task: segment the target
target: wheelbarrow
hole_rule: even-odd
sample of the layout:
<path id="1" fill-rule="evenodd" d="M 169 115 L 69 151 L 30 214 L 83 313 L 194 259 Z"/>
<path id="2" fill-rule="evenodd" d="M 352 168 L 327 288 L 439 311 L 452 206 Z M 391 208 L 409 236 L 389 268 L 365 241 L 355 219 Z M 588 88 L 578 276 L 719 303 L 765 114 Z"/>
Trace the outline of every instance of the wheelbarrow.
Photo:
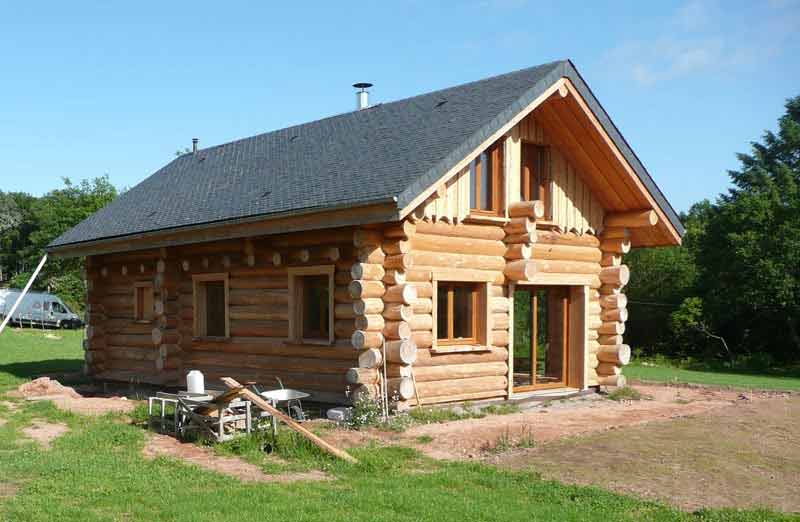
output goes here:
<path id="1" fill-rule="evenodd" d="M 282 388 L 265 391 L 260 391 L 256 390 L 259 394 L 271 403 L 274 407 L 284 409 L 295 421 L 302 422 L 306 420 L 302 407 L 301 400 L 310 397 L 310 394 L 297 390 L 285 388 L 281 380 L 275 377 Z"/>

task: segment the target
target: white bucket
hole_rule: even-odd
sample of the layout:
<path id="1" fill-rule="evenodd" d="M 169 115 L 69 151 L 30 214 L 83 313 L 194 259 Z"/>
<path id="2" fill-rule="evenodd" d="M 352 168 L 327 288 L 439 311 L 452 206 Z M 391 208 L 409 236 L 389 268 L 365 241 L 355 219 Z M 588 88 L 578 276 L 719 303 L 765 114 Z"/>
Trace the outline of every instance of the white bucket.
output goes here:
<path id="1" fill-rule="evenodd" d="M 201 371 L 196 370 L 192 370 L 186 375 L 187 391 L 190 393 L 203 394 L 205 393 L 204 380 L 204 376 Z"/>

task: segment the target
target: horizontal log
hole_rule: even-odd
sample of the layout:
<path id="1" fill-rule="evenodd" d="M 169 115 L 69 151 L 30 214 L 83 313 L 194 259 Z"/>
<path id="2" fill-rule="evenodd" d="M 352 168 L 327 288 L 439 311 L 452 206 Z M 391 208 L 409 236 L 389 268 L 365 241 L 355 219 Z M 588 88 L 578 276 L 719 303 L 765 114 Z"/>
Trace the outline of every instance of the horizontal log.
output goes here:
<path id="1" fill-rule="evenodd" d="M 421 234 L 418 233 L 407 242 L 407 248 L 403 253 L 421 251 L 459 254 L 464 254 L 494 256 L 503 256 L 506 251 L 506 245 L 500 240 L 481 239 L 465 237 Z"/>
<path id="2" fill-rule="evenodd" d="M 604 239 L 600 245 L 600 249 L 605 252 L 608 252 L 620 254 L 627 254 L 631 248 L 631 244 L 629 240 L 623 239 Z"/>
<path id="3" fill-rule="evenodd" d="M 436 222 L 427 222 L 421 221 L 416 224 L 416 234 L 429 234 L 443 236 L 496 240 L 502 240 L 505 236 L 505 232 L 500 226 L 463 224 L 451 225 L 440 221 Z"/>
<path id="4" fill-rule="evenodd" d="M 234 354 L 238 353 L 262 355 L 281 356 L 333 360 L 343 360 L 350 361 L 349 366 L 353 365 L 357 355 L 350 341 L 338 341 L 333 345 L 301 344 L 288 342 L 285 338 L 251 337 L 236 337 L 223 340 L 218 340 L 199 339 L 192 342 L 190 348 L 192 352 L 216 352 L 224 354 Z"/>
<path id="5" fill-rule="evenodd" d="M 601 270 L 599 263 L 595 262 L 570 261 L 558 260 L 546 260 L 534 259 L 530 261 L 535 264 L 536 272 L 547 273 L 576 274 L 598 274 Z"/>
<path id="6" fill-rule="evenodd" d="M 385 323 L 383 316 L 378 314 L 368 314 L 366 315 L 360 315 L 355 318 L 355 328 L 359 330 L 372 331 L 383 331 Z"/>
<path id="7" fill-rule="evenodd" d="M 597 365 L 596 371 L 598 376 L 617 375 L 621 373 L 621 368 L 613 363 L 602 362 Z"/>
<path id="8" fill-rule="evenodd" d="M 252 321 L 230 320 L 230 332 L 231 336 L 246 337 L 288 337 L 288 321 Z"/>
<path id="9" fill-rule="evenodd" d="M 107 345 L 112 346 L 139 347 L 148 348 L 152 348 L 153 344 L 151 334 L 136 335 L 115 334 L 117 335 L 109 335 L 105 336 L 105 341 Z"/>
<path id="10" fill-rule="evenodd" d="M 506 265 L 506 260 L 501 256 L 493 256 L 462 254 L 455 254 L 436 252 L 427 252 L 416 251 L 406 255 L 412 257 L 414 265 L 430 267 L 463 268 L 483 270 L 503 271 Z"/>
<path id="11" fill-rule="evenodd" d="M 508 346 L 509 342 L 508 330 L 492 330 L 491 335 L 491 346 Z"/>
<path id="12" fill-rule="evenodd" d="M 607 227 L 603 229 L 602 235 L 603 239 L 630 239 L 630 232 L 628 228 L 622 227 Z"/>
<path id="13" fill-rule="evenodd" d="M 507 386 L 507 380 L 505 376 L 487 376 L 483 377 L 479 377 L 423 382 L 417 382 L 417 388 L 418 392 L 424 402 L 425 397 L 453 395 L 475 392 L 483 392 L 489 390 L 505 390 Z"/>
<path id="14" fill-rule="evenodd" d="M 535 221 L 527 217 L 518 217 L 514 218 L 511 218 L 509 222 L 504 226 L 504 230 L 507 236 L 508 235 L 529 234 L 535 231 Z"/>
<path id="15" fill-rule="evenodd" d="M 387 255 L 383 263 L 384 268 L 387 269 L 401 270 L 406 271 L 414 266 L 415 260 L 411 254 L 398 254 L 394 255 Z"/>
<path id="16" fill-rule="evenodd" d="M 414 314 L 430 314 L 432 311 L 432 299 L 428 298 L 416 298 L 411 304 L 412 310 Z"/>
<path id="17" fill-rule="evenodd" d="M 383 361 L 381 349 L 371 348 L 360 352 L 358 356 L 358 365 L 362 368 L 377 368 L 381 366 Z"/>
<path id="18" fill-rule="evenodd" d="M 383 336 L 387 339 L 405 340 L 411 338 L 411 327 L 409 323 L 405 321 L 386 321 L 383 330 Z"/>
<path id="19" fill-rule="evenodd" d="M 334 337 L 338 339 L 348 339 L 352 336 L 356 329 L 355 322 L 353 319 L 342 319 L 334 321 Z"/>
<path id="20" fill-rule="evenodd" d="M 407 282 L 406 276 L 406 272 L 401 270 L 391 269 L 385 271 L 382 281 L 388 286 L 403 284 Z"/>
<path id="21" fill-rule="evenodd" d="M 489 308 L 490 312 L 495 313 L 508 313 L 510 306 L 510 302 L 508 298 L 504 297 L 493 297 L 489 299 Z"/>
<path id="22" fill-rule="evenodd" d="M 385 287 L 382 281 L 366 280 L 356 280 L 351 282 L 348 288 L 351 298 L 356 299 L 379 298 L 383 296 L 386 291 Z"/>
<path id="23" fill-rule="evenodd" d="M 472 269 L 468 268 L 434 267 L 424 267 L 418 266 L 408 271 L 408 282 L 424 282 L 431 281 L 434 273 L 437 280 L 471 282 L 489 282 L 501 285 L 505 283 L 505 277 L 501 271 L 497 270 Z M 423 271 L 430 275 L 426 278 L 423 278 Z"/>
<path id="24" fill-rule="evenodd" d="M 537 266 L 534 260 L 519 260 L 515 261 L 512 261 L 507 264 L 504 271 L 504 275 L 509 279 L 517 281 L 524 281 L 533 279 L 537 271 Z"/>
<path id="25" fill-rule="evenodd" d="M 379 298 L 372 298 L 360 299 L 353 301 L 352 308 L 355 315 L 376 314 L 382 313 L 385 307 L 383 300 Z"/>
<path id="26" fill-rule="evenodd" d="M 355 304 L 352 305 L 344 303 L 334 304 L 334 319 L 354 319 L 356 315 L 354 308 Z"/>
<path id="27" fill-rule="evenodd" d="M 414 285 L 407 283 L 403 285 L 397 285 L 389 287 L 382 296 L 385 303 L 394 303 L 411 304 L 418 298 L 417 289 Z"/>
<path id="28" fill-rule="evenodd" d="M 509 326 L 509 313 L 492 313 L 492 325 L 493 329 L 507 329 Z"/>
<path id="29" fill-rule="evenodd" d="M 537 230 L 532 230 L 531 232 L 518 234 L 509 235 L 505 237 L 504 241 L 507 245 L 514 244 L 524 244 L 528 245 L 533 244 L 537 242 L 538 232 Z"/>
<path id="30" fill-rule="evenodd" d="M 390 239 L 383 241 L 381 246 L 385 254 L 390 255 L 404 254 L 409 252 L 412 248 L 412 244 L 409 240 L 397 239 Z"/>
<path id="31" fill-rule="evenodd" d="M 347 369 L 346 376 L 346 381 L 351 384 L 378 384 L 380 377 L 378 370 L 371 368 L 354 368 Z"/>
<path id="32" fill-rule="evenodd" d="M 413 306 L 400 303 L 387 303 L 387 304 L 382 313 L 383 317 L 388 320 L 401 321 L 409 321 L 414 317 Z"/>
<path id="33" fill-rule="evenodd" d="M 384 339 L 382 332 L 364 331 L 358 330 L 353 333 L 351 338 L 352 346 L 359 350 L 369 348 L 377 348 L 381 347 Z"/>
<path id="34" fill-rule="evenodd" d="M 357 247 L 361 247 L 375 245 L 380 245 L 383 240 L 383 235 L 381 231 L 376 229 L 358 229 L 353 234 L 353 244 Z"/>
<path id="35" fill-rule="evenodd" d="M 421 399 L 422 405 L 429 405 L 447 403 L 453 403 L 493 399 L 507 397 L 507 389 L 486 390 L 475 392 L 445 395 L 442 396 L 428 397 Z M 415 398 L 405 402 L 409 407 L 417 404 Z"/>
<path id="36" fill-rule="evenodd" d="M 491 376 L 505 376 L 508 372 L 507 362 L 499 361 L 488 363 L 443 365 L 421 367 L 413 366 L 412 369 L 414 377 L 418 383 L 424 382 L 441 381 L 446 381 L 454 379 L 460 379 Z M 390 378 L 401 376 L 403 366 L 391 365 L 387 369 L 387 373 Z"/>
<path id="37" fill-rule="evenodd" d="M 623 339 L 622 335 L 614 334 L 607 335 L 605 334 L 600 334 L 597 339 L 597 342 L 601 345 L 619 345 L 623 343 Z"/>
<path id="38" fill-rule="evenodd" d="M 628 318 L 628 312 L 626 308 L 615 308 L 613 309 L 607 309 L 603 310 L 600 314 L 602 321 L 613 321 L 626 322 Z"/>
<path id="39" fill-rule="evenodd" d="M 385 273 L 383 266 L 378 264 L 356 263 L 351 266 L 350 274 L 353 280 L 380 280 L 384 277 Z"/>
<path id="40" fill-rule="evenodd" d="M 519 243 L 517 244 L 509 244 L 504 253 L 504 257 L 508 260 L 531 259 L 533 250 L 530 244 Z"/>
<path id="41" fill-rule="evenodd" d="M 404 378 L 387 379 L 387 392 L 390 401 L 405 400 L 409 399 L 414 396 L 414 384 L 412 379 L 403 377 Z"/>
<path id="42" fill-rule="evenodd" d="M 532 255 L 534 259 L 573 261 L 597 263 L 601 260 L 602 253 L 598 248 L 585 246 L 538 243 L 532 246 Z"/>
<path id="43" fill-rule="evenodd" d="M 433 287 L 432 283 L 428 282 L 413 282 L 411 283 L 407 283 L 408 286 L 412 286 L 416 291 L 416 295 L 415 299 L 420 298 L 432 298 L 433 294 Z"/>
<path id="44" fill-rule="evenodd" d="M 403 239 L 411 237 L 416 233 L 417 225 L 409 221 L 403 221 L 403 222 L 387 226 L 383 231 L 384 238 Z"/>
<path id="45" fill-rule="evenodd" d="M 229 318 L 232 320 L 288 320 L 288 306 L 282 304 L 276 305 L 261 305 L 229 306 Z"/>
<path id="46" fill-rule="evenodd" d="M 619 293 L 615 293 L 613 294 L 605 295 L 601 296 L 599 301 L 602 308 L 606 309 L 625 308 L 627 305 L 627 298 L 625 294 Z"/>
<path id="47" fill-rule="evenodd" d="M 417 346 L 413 340 L 394 340 L 386 342 L 386 358 L 389 363 L 398 363 L 404 365 L 414 364 L 417 360 L 418 350 Z"/>
<path id="48" fill-rule="evenodd" d="M 600 240 L 596 237 L 590 234 L 585 234 L 579 235 L 572 233 L 562 233 L 554 231 L 542 230 L 537 230 L 537 243 L 564 245 L 593 247 L 596 248 L 600 246 Z"/>
<path id="49" fill-rule="evenodd" d="M 625 330 L 625 324 L 617 321 L 613 321 L 611 322 L 603 322 L 601 326 L 597 328 L 598 332 L 602 335 L 620 335 L 624 334 Z"/>
<path id="50" fill-rule="evenodd" d="M 362 263 L 377 264 L 382 265 L 386 257 L 380 245 L 371 245 L 369 246 L 359 247 L 357 253 L 357 260 Z"/>
<path id="51" fill-rule="evenodd" d="M 238 305 L 288 305 L 288 290 L 276 289 L 243 289 L 239 288 L 233 289 L 229 289 L 228 303 L 233 306 Z"/>
<path id="52" fill-rule="evenodd" d="M 513 202 L 508 205 L 508 215 L 513 218 L 525 217 L 535 220 L 543 219 L 545 212 L 545 206 L 543 201 L 539 200 L 533 200 L 531 201 L 521 201 Z"/>
<path id="53" fill-rule="evenodd" d="M 607 267 L 620 266 L 622 263 L 622 256 L 619 254 L 611 252 L 603 252 L 601 258 L 600 263 L 602 267 Z"/>
<path id="54" fill-rule="evenodd" d="M 415 314 L 407 321 L 410 326 L 411 330 L 415 331 L 424 330 L 432 330 L 433 324 L 433 319 L 431 314 Z"/>
<path id="55" fill-rule="evenodd" d="M 157 349 L 152 347 L 146 348 L 119 346 L 108 346 L 104 352 L 106 359 L 148 361 L 155 361 L 159 354 Z"/>
<path id="56" fill-rule="evenodd" d="M 423 331 L 412 331 L 411 339 L 415 344 L 418 348 L 429 348 L 432 346 L 433 340 L 432 332 L 428 331 Z"/>
<path id="57" fill-rule="evenodd" d="M 604 221 L 605 227 L 626 227 L 630 228 L 645 227 L 651 227 L 656 225 L 658 221 L 658 215 L 654 210 L 650 209 L 624 212 L 610 213 L 606 214 Z"/>
<path id="58" fill-rule="evenodd" d="M 406 283 L 415 282 L 430 282 L 432 278 L 433 269 L 429 267 L 416 267 L 416 266 L 406 271 L 404 271 Z"/>
<path id="59" fill-rule="evenodd" d="M 619 265 L 621 266 L 605 267 L 600 272 L 600 279 L 603 283 L 623 287 L 628 284 L 630 276 L 629 268 L 625 265 Z"/>
<path id="60" fill-rule="evenodd" d="M 619 345 L 599 345 L 597 353 L 597 357 L 599 361 L 613 364 L 619 366 L 623 366 L 629 364 L 631 356 L 631 351 L 629 345 L 625 344 L 621 344 Z"/>
<path id="61" fill-rule="evenodd" d="M 624 387 L 627 383 L 625 376 L 622 374 L 603 376 L 598 375 L 597 380 L 597 385 Z"/>

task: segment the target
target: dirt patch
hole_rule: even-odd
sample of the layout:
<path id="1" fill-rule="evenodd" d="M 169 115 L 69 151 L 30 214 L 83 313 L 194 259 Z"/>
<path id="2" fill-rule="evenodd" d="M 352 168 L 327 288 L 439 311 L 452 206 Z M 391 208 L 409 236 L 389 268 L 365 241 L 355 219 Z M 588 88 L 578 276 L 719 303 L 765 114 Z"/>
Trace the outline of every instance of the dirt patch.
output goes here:
<path id="1" fill-rule="evenodd" d="M 48 377 L 42 377 L 23 384 L 18 387 L 16 391 L 9 392 L 9 396 L 27 398 L 49 396 L 62 396 L 74 398 L 81 398 L 81 395 L 76 392 L 73 388 L 64 386 L 56 380 L 51 379 Z"/>
<path id="2" fill-rule="evenodd" d="M 784 395 L 765 401 L 744 400 L 697 416 L 655 423 L 568 440 L 559 441 L 529 450 L 517 450 L 489 458 L 488 462 L 512 469 L 533 469 L 547 478 L 570 483 L 595 485 L 618 492 L 659 500 L 687 510 L 709 507 L 755 508 L 764 507 L 787 512 L 800 512 L 800 413 L 800 395 Z"/>
<path id="3" fill-rule="evenodd" d="M 18 408 L 17 404 L 13 402 L 7 401 L 0 401 L 0 407 L 2 407 L 12 413 L 16 411 Z"/>
<path id="4" fill-rule="evenodd" d="M 264 482 L 283 483 L 304 480 L 330 480 L 329 476 L 320 471 L 313 471 L 298 473 L 288 473 L 277 475 L 267 475 L 259 467 L 237 458 L 215 455 L 211 449 L 201 447 L 191 443 L 182 443 L 174 438 L 169 436 L 151 433 L 141 453 L 147 458 L 166 457 L 173 458 L 247 482 Z"/>
<path id="5" fill-rule="evenodd" d="M 45 449 L 49 449 L 53 440 L 69 431 L 69 429 L 65 424 L 57 423 L 50 423 L 38 420 L 34 420 L 32 424 L 22 429 L 23 434 L 27 437 L 34 440 L 38 443 Z"/>
<path id="6" fill-rule="evenodd" d="M 0 501 L 13 497 L 17 494 L 19 490 L 19 486 L 15 484 L 4 482 L 0 482 Z"/>
<path id="7" fill-rule="evenodd" d="M 598 396 L 574 399 L 533 408 L 512 415 L 490 415 L 484 418 L 418 426 L 409 429 L 400 436 L 400 441 L 416 447 L 424 453 L 434 458 L 445 459 L 459 459 L 478 458 L 488 453 L 499 444 L 513 445 L 523 439 L 528 443 L 540 444 L 559 439 L 662 420 L 694 415 L 743 401 L 739 392 L 722 390 L 695 389 L 661 386 L 636 386 L 637 390 L 647 396 L 649 400 L 616 402 L 603 399 Z M 772 394 L 751 394 L 745 400 L 756 402 L 768 399 Z M 423 444 L 415 443 L 419 437 L 432 440 Z"/>
<path id="8" fill-rule="evenodd" d="M 59 409 L 85 415 L 100 415 L 110 412 L 127 413 L 135 409 L 135 404 L 123 397 L 112 397 L 108 398 L 96 397 L 84 397 L 72 388 L 61 384 L 56 380 L 46 377 L 42 377 L 21 385 L 9 395 L 21 397 L 34 401 L 39 400 L 48 400 L 53 402 Z"/>
<path id="9" fill-rule="evenodd" d="M 0 427 L 1 427 L 7 423 L 7 420 L 1 417 L 0 418 Z"/>

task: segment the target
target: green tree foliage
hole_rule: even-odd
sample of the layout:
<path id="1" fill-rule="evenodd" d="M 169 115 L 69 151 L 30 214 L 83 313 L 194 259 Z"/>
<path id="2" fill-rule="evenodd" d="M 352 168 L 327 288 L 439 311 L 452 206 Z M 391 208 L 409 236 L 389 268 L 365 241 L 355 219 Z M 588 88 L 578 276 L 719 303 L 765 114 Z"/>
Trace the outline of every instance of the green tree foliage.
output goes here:
<path id="1" fill-rule="evenodd" d="M 753 143 L 751 154 L 738 154 L 741 165 L 740 170 L 729 172 L 734 187 L 720 197 L 709 213 L 708 222 L 699 241 L 693 246 L 699 269 L 697 291 L 703 297 L 705 312 L 711 325 L 744 355 L 764 351 L 781 360 L 800 359 L 800 206 L 800 96 L 787 101 L 785 115 L 780 118 L 777 133 L 765 132 L 762 143 Z"/>
<path id="2" fill-rule="evenodd" d="M 85 180 L 76 185 L 67 178 L 63 178 L 64 187 L 51 191 L 39 198 L 22 193 L 4 194 L 0 202 L 10 198 L 18 218 L 15 226 L 0 231 L 0 246 L 2 250 L 0 261 L 3 278 L 8 286 L 20 287 L 25 284 L 44 253 L 45 247 L 55 238 L 113 200 L 117 196 L 117 192 L 106 175 L 92 180 Z M 81 273 L 82 259 L 62 259 L 51 256 L 34 284 L 34 289 L 51 291 L 57 294 L 73 309 L 82 309 L 82 300 L 83 287 Z M 4 215 L 3 210 L 12 206 L 0 203 L 0 216 Z"/>

